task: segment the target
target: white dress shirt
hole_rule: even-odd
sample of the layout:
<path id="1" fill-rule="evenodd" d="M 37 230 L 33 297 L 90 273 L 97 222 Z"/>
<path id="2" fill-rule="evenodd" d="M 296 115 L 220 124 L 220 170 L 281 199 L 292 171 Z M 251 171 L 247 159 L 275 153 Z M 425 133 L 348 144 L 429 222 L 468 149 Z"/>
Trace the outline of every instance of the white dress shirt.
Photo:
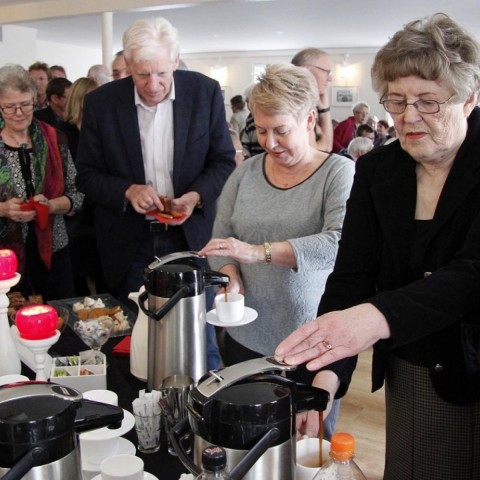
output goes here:
<path id="1" fill-rule="evenodd" d="M 174 83 L 172 79 L 171 89 L 167 97 L 161 102 L 153 107 L 145 105 L 135 87 L 135 103 L 137 110 L 145 174 L 146 184 L 152 186 L 159 194 L 174 197 L 173 180 L 173 159 L 174 155 L 173 120 L 173 102 L 175 98 L 175 92 Z"/>

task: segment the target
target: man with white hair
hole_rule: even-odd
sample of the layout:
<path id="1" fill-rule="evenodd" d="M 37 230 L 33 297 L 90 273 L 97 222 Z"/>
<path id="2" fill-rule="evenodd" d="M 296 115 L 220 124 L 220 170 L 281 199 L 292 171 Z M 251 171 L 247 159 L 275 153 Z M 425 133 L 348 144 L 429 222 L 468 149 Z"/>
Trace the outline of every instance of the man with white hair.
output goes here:
<path id="1" fill-rule="evenodd" d="M 157 256 L 185 250 L 198 251 L 211 239 L 216 201 L 226 180 L 235 167 L 235 153 L 227 125 L 223 98 L 218 82 L 197 72 L 179 70 L 179 44 L 177 31 L 165 18 L 138 20 L 128 28 L 123 37 L 123 50 L 131 76 L 111 82 L 85 96 L 83 119 L 77 158 L 77 185 L 95 204 L 95 222 L 98 246 L 105 279 L 110 288 L 115 289 L 120 300 L 126 300 L 130 292 L 137 292 L 142 285 L 145 267 Z M 182 216 L 166 226 L 154 221 L 153 212 L 164 212 L 168 205 Z M 219 361 L 213 327 L 209 326 L 210 342 L 208 368 L 217 368 Z M 167 203 L 162 196 L 172 199 Z"/>
<path id="2" fill-rule="evenodd" d="M 338 124 L 334 131 L 333 150 L 336 153 L 340 152 L 342 149 L 347 148 L 350 141 L 355 137 L 357 128 L 362 124 L 365 124 L 369 113 L 369 105 L 364 102 L 358 102 L 353 107 L 353 114 Z"/>

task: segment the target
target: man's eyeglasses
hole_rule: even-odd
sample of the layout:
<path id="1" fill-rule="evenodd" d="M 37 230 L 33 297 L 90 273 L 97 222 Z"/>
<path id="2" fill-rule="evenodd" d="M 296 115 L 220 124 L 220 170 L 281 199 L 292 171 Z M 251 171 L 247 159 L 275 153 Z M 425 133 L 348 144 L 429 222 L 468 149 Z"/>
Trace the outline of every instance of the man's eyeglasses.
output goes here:
<path id="1" fill-rule="evenodd" d="M 440 112 L 440 106 L 449 102 L 454 95 L 453 95 L 446 100 L 442 102 L 434 100 L 426 100 L 420 99 L 414 102 L 406 102 L 406 100 L 402 100 L 390 99 L 381 100 L 380 102 L 388 113 L 395 114 L 401 114 L 405 112 L 407 106 L 410 105 L 414 106 L 419 113 L 428 114 L 434 114 Z"/>
<path id="2" fill-rule="evenodd" d="M 331 70 L 325 69 L 321 67 L 314 65 L 310 65 L 310 66 L 319 70 L 327 74 L 327 76 L 330 76 L 334 73 Z"/>
<path id="3" fill-rule="evenodd" d="M 5 114 L 8 115 L 12 115 L 16 113 L 17 109 L 19 109 L 23 113 L 28 113 L 32 112 L 34 108 L 34 104 L 32 103 L 28 103 L 30 104 L 14 105 L 0 106 L 1 111 Z"/>

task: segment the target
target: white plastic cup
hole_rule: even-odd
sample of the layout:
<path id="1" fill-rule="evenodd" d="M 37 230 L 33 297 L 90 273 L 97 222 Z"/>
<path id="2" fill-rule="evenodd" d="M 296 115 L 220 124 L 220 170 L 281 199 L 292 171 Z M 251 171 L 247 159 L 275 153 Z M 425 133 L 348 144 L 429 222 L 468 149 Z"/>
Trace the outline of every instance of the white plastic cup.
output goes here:
<path id="1" fill-rule="evenodd" d="M 103 480 L 144 480 L 144 461 L 137 456 L 124 454 L 120 454 L 111 456 L 103 461 L 100 466 L 101 478 Z"/>
<path id="2" fill-rule="evenodd" d="M 320 468 L 319 461 L 319 438 L 310 438 L 306 437 L 296 442 L 296 480 L 312 480 Z M 326 440 L 322 440 L 322 446 L 323 450 L 322 454 L 323 458 L 323 462 L 325 462 L 329 459 L 330 443 Z"/>
<path id="3" fill-rule="evenodd" d="M 223 323 L 232 323 L 240 321 L 244 316 L 244 295 L 237 293 L 227 293 L 227 296 L 223 293 L 216 296 L 215 299 L 216 314 L 219 320 Z M 225 301 L 226 297 L 228 301 Z"/>
<path id="4" fill-rule="evenodd" d="M 118 406 L 118 395 L 114 392 L 110 390 L 102 389 L 98 389 L 94 390 L 90 390 L 83 393 L 83 398 L 93 401 L 99 402 L 116 406 Z"/>

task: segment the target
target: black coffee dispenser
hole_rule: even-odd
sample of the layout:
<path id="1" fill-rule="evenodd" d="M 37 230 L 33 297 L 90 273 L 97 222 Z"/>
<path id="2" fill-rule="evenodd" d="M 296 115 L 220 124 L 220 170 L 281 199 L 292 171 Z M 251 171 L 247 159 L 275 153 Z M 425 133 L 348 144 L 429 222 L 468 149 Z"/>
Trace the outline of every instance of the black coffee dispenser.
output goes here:
<path id="1" fill-rule="evenodd" d="M 218 371 L 212 372 L 201 379 L 198 385 L 189 392 L 188 405 L 188 418 L 178 423 L 172 433 L 172 443 L 182 462 L 194 475 L 198 475 L 202 450 L 209 445 L 222 446 L 227 452 L 227 468 L 233 480 L 241 479 L 252 480 L 271 478 L 278 480 L 293 480 L 295 476 L 295 440 L 296 428 L 295 419 L 296 413 L 308 410 L 324 410 L 329 400 L 328 391 L 308 385 L 299 384 L 274 372 L 292 370 L 296 367 L 277 362 L 270 356 L 240 363 Z M 195 434 L 193 462 L 186 454 L 181 439 L 191 431 Z"/>
<path id="2" fill-rule="evenodd" d="M 106 426 L 115 426 L 120 424 L 123 418 L 123 408 L 82 399 L 82 394 L 76 390 L 62 385 L 45 382 L 21 382 L 0 387 L 0 479 L 5 480 L 82 480 L 82 475 L 77 433 Z"/>

